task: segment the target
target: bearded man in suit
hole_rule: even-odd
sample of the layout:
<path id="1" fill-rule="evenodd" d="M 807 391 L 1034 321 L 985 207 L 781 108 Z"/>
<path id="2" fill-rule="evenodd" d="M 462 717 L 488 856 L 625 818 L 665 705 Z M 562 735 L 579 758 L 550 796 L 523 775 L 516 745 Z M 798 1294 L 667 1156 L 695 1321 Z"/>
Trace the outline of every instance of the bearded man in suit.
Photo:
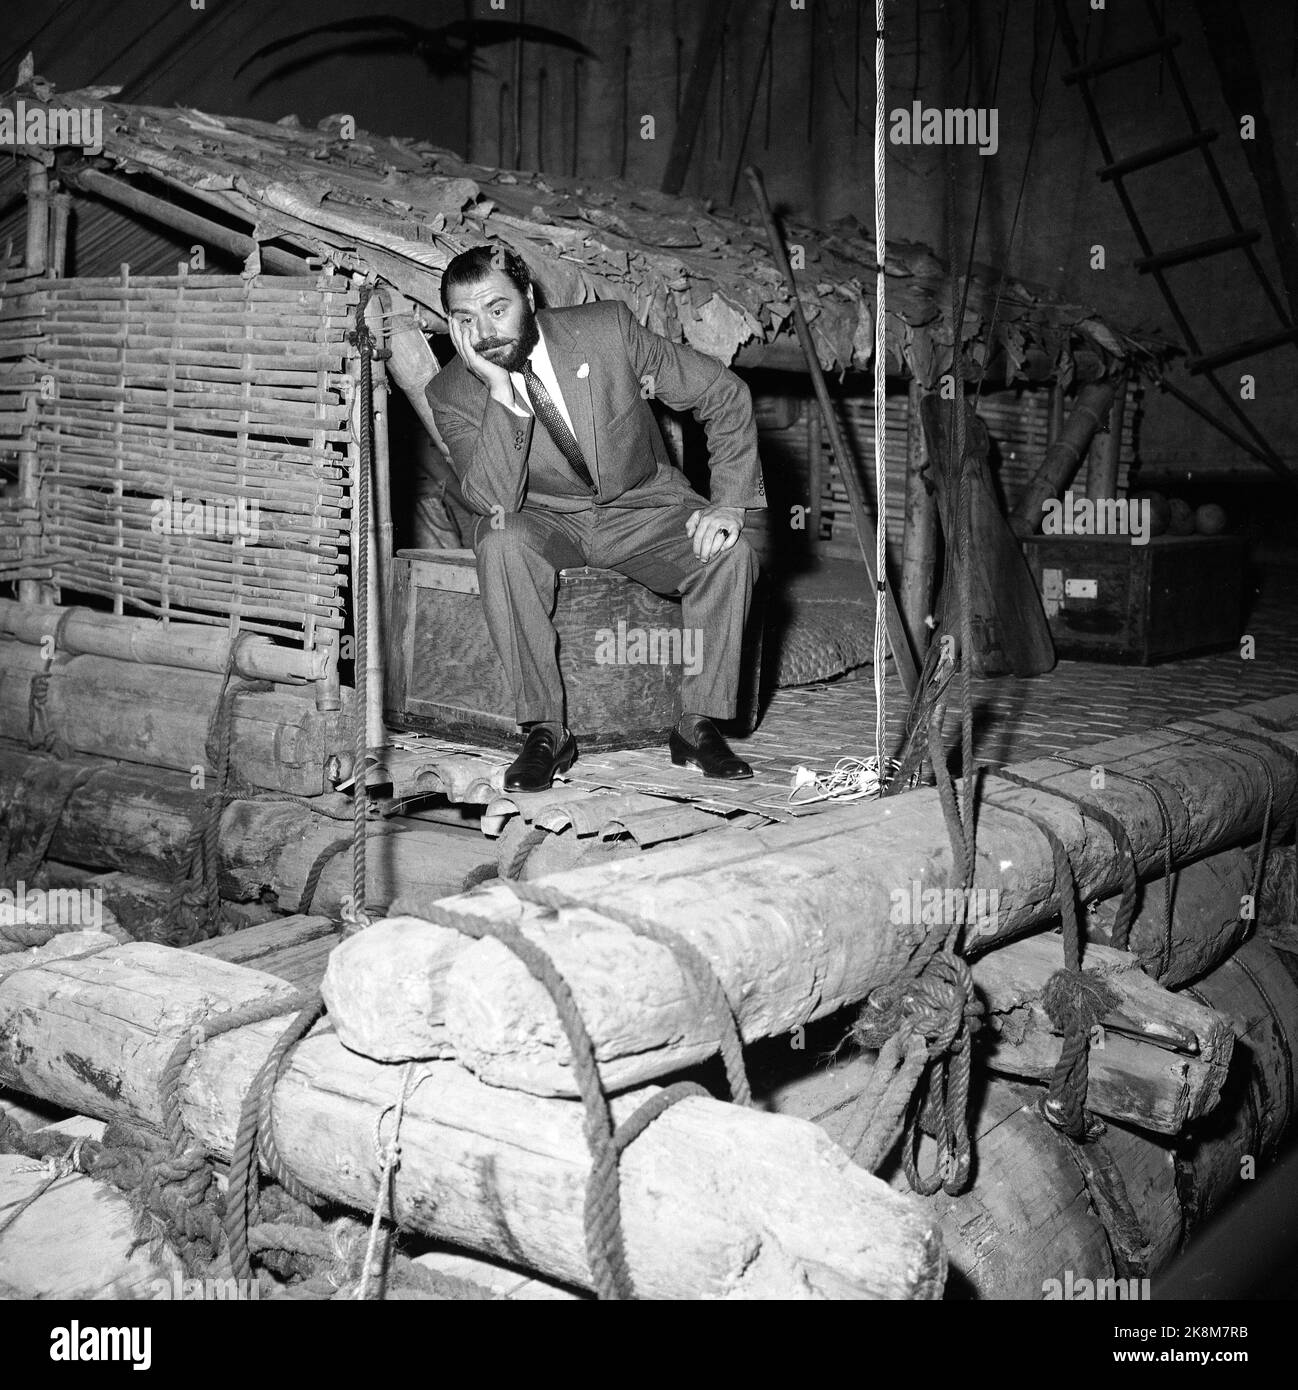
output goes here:
<path id="1" fill-rule="evenodd" d="M 487 625 L 514 694 L 516 719 L 527 730 L 521 752 L 506 774 L 506 790 L 543 790 L 577 758 L 576 743 L 564 722 L 564 695 L 552 618 L 559 569 L 587 565 L 617 570 L 660 594 L 681 596 L 683 626 L 702 635 L 702 668 L 681 677 L 683 715 L 668 739 L 673 763 L 697 765 L 708 778 L 750 778 L 752 769 L 732 752 L 714 723 L 736 713 L 742 638 L 758 566 L 742 534 L 746 509 L 765 508 L 751 396 L 743 382 L 715 359 L 647 331 L 620 300 L 538 312 L 527 266 L 507 248 L 479 246 L 454 257 L 444 272 L 440 293 L 458 358 L 429 383 L 426 394 L 468 507 L 478 514 L 472 540 Z M 698 496 L 669 459 L 648 398 L 694 414 L 705 427 L 710 455 L 711 501 Z"/>

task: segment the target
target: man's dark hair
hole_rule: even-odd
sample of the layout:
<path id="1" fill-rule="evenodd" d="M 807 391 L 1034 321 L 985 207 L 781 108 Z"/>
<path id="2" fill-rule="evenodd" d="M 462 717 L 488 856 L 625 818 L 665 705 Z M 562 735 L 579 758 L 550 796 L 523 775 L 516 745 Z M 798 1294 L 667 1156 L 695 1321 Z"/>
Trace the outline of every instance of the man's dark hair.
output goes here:
<path id="1" fill-rule="evenodd" d="M 443 273 L 440 293 L 443 310 L 448 311 L 448 290 L 454 286 L 480 283 L 494 270 L 501 270 L 525 299 L 532 282 L 527 266 L 519 256 L 508 248 L 498 244 L 494 246 L 485 244 L 473 247 L 455 256 L 448 264 Z"/>

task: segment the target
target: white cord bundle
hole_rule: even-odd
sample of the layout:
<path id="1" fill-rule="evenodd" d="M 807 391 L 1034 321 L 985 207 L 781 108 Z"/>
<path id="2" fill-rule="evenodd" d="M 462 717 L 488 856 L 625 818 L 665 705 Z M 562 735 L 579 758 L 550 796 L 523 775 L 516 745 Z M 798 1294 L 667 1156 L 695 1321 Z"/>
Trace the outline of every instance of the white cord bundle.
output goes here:
<path id="1" fill-rule="evenodd" d="M 847 757 L 838 760 L 832 772 L 818 772 L 803 766 L 796 767 L 788 800 L 791 805 L 801 806 L 827 800 L 847 800 L 879 796 L 882 789 L 877 770 L 878 764 L 876 758 L 863 759 Z M 894 760 L 888 760 L 887 778 L 897 771 L 899 764 Z"/>

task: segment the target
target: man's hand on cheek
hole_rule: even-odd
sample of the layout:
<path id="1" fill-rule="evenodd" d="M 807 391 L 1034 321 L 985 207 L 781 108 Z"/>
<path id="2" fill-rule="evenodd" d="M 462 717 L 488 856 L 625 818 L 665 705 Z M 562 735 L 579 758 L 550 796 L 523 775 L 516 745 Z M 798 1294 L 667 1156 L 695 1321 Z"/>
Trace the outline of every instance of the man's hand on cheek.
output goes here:
<path id="1" fill-rule="evenodd" d="M 686 522 L 686 530 L 693 542 L 695 556 L 706 563 L 735 545 L 744 526 L 745 514 L 742 508 L 722 506 L 710 506 L 691 513 Z"/>
<path id="2" fill-rule="evenodd" d="M 492 362 L 475 351 L 471 343 L 472 329 L 450 317 L 449 322 L 451 340 L 457 353 L 464 362 L 469 371 L 493 393 L 501 397 L 513 398 L 513 390 L 508 371 L 502 366 Z"/>

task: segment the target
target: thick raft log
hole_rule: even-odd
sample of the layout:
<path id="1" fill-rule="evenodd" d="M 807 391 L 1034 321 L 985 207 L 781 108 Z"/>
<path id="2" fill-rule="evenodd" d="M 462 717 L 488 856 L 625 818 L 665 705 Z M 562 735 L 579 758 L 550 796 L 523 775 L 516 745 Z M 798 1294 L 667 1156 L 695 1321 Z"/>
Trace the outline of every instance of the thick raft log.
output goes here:
<path id="1" fill-rule="evenodd" d="M 46 662 L 40 647 L 0 639 L 0 736 L 22 743 L 33 735 L 32 680 L 48 672 L 49 681 L 34 733 L 57 738 L 73 751 L 214 777 L 207 739 L 223 684 L 221 674 L 86 655 Z M 235 692 L 231 697 L 231 771 L 235 783 L 305 796 L 322 795 L 351 772 L 351 693 L 346 691 L 342 710 L 323 714 L 316 710 L 311 687 L 281 686 L 268 691 Z"/>
<path id="2" fill-rule="evenodd" d="M 537 885 L 494 884 L 444 902 L 404 894 L 393 909 L 443 921 L 447 912 L 516 925 L 550 954 L 586 1018 L 608 1086 L 633 1086 L 693 1064 L 715 1053 L 718 1034 L 676 953 L 624 925 L 628 915 L 686 939 L 706 957 L 722 983 L 745 1041 L 777 1035 L 855 1003 L 894 976 L 934 924 L 915 920 L 911 904 L 956 879 L 936 791 L 923 789 L 789 825 L 740 832 L 714 831 L 704 840 L 591 869 L 555 875 Z M 1017 765 L 1013 772 L 1102 807 L 1123 822 L 1142 877 L 1163 871 L 1163 809 L 1170 819 L 1172 862 L 1187 862 L 1260 835 L 1269 779 L 1275 790 L 1274 826 L 1291 822 L 1298 795 L 1298 697 L 1286 697 L 1078 750 L 1079 770 L 1048 758 Z M 472 943 L 449 927 L 412 935 L 407 947 L 420 957 L 399 963 L 415 984 L 402 998 L 385 998 L 388 967 L 374 950 L 334 954 L 325 990 L 341 1038 L 359 1050 L 383 1057 L 438 1055 L 423 1049 L 438 1038 L 486 1082 L 541 1094 L 575 1095 L 567 1045 L 549 996 L 505 948 L 491 940 Z M 1020 809 L 1048 824 L 1067 847 L 1082 900 L 1112 895 L 1120 888 L 1120 856 L 1105 826 L 1058 796 L 998 781 L 992 776 L 980 810 L 975 888 L 991 904 L 966 932 L 967 948 L 975 955 L 1052 918 L 1055 912 L 1053 859 L 1047 840 Z M 1095 766 L 1109 769 L 1104 791 L 1091 790 Z M 520 901 L 518 894 L 540 891 L 547 902 Z"/>
<path id="3" fill-rule="evenodd" d="M 1141 971 L 1134 955 L 1091 944 L 1086 950 L 1085 967 L 1102 976 L 1118 1000 L 1092 1042 L 1088 1104 L 1096 1113 L 1173 1135 L 1189 1121 L 1213 1108 L 1226 1078 L 1234 1040 L 1227 1022 L 1206 1006 L 1164 990 Z M 459 1056 L 453 1002 L 459 947 L 449 931 L 413 918 L 393 918 L 348 939 L 331 953 L 323 985 L 341 1041 L 362 1055 L 389 1061 Z M 981 1054 L 993 1070 L 1034 1079 L 1050 1078 L 1062 1047 L 1041 1002 L 1048 982 L 1063 962 L 1059 939 L 1040 935 L 991 951 L 973 966 L 974 983 L 989 1015 Z M 392 1017 L 404 1022 L 395 1033 L 387 1026 Z"/>
<path id="4" fill-rule="evenodd" d="M 912 1200 L 861 1170 L 815 1124 L 691 1096 L 668 1109 L 626 1150 L 621 1163 L 622 1219 L 630 1271 L 639 1296 L 658 1298 L 933 1298 L 941 1293 L 946 1262 L 933 1224 Z M 592 1284 L 584 1244 L 583 1207 L 590 1164 L 581 1105 L 492 1089 L 452 1062 L 421 1066 L 409 1086 L 393 1200 L 399 1225 L 588 1289 Z M 0 1083 L 103 1119 L 124 1116 L 160 1128 L 159 1081 L 179 1038 L 197 1024 L 253 1001 L 292 999 L 284 981 L 226 962 L 154 945 L 134 944 L 15 971 L 0 983 Z M 318 1194 L 363 1210 L 372 1209 L 380 1180 L 374 1127 L 402 1091 L 404 1068 L 375 1062 L 347 1051 L 325 1028 L 300 1043 L 275 1089 L 273 1112 L 279 1151 L 290 1170 Z M 198 1048 L 182 1076 L 180 1095 L 188 1128 L 213 1155 L 229 1158 L 243 1096 L 287 1021 L 287 1016 L 215 1037 Z M 614 1120 L 622 1121 L 653 1091 L 644 1089 L 614 1101 Z"/>
<path id="5" fill-rule="evenodd" d="M 204 814 L 207 792 L 195 789 L 183 773 L 85 757 L 59 759 L 0 744 L 0 843 L 8 831 L 11 854 L 38 840 L 42 828 L 54 821 L 47 854 L 58 861 L 169 882 L 184 874 L 193 832 Z M 347 801 L 338 797 L 327 802 L 336 813 L 328 816 L 298 803 L 282 801 L 235 801 L 224 810 L 219 834 L 221 896 L 248 902 L 270 892 L 288 912 L 307 906 L 317 913 L 336 914 L 352 892 L 349 843 L 352 827 Z M 470 832 L 394 817 L 370 829 L 367 859 L 367 894 L 371 905 L 386 905 L 399 893 L 416 887 L 436 898 L 457 891 L 468 874 L 495 862 L 494 846 Z M 301 901 L 314 867 L 330 850 L 310 904 Z"/>

